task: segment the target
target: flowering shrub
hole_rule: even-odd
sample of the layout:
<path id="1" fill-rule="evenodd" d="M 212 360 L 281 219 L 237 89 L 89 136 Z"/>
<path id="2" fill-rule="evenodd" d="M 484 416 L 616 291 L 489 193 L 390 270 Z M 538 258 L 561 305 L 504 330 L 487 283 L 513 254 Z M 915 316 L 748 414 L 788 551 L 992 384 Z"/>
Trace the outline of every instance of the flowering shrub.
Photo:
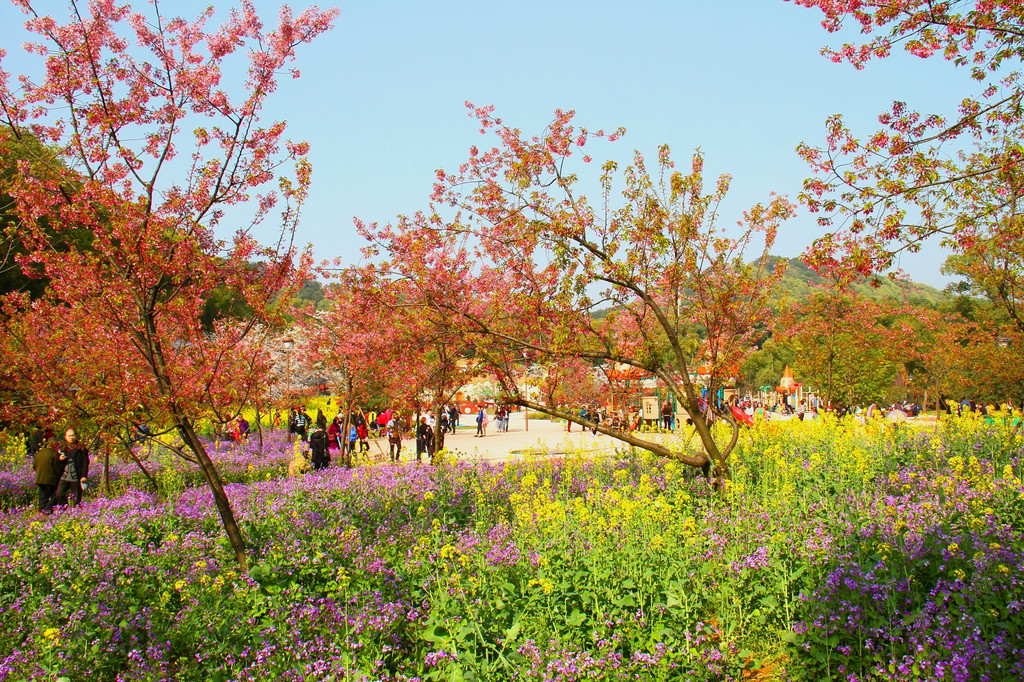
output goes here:
<path id="1" fill-rule="evenodd" d="M 1013 679 L 1022 676 L 1021 579 L 1024 574 L 1024 500 L 1019 457 L 997 425 L 969 419 L 951 421 L 938 431 L 834 420 L 757 424 L 735 454 L 733 481 L 723 500 L 687 467 L 629 452 L 598 461 L 582 453 L 505 465 L 382 466 L 328 470 L 290 479 L 278 471 L 292 452 L 284 442 L 270 465 L 245 452 L 222 453 L 224 469 L 254 470 L 227 488 L 250 548 L 251 571 L 240 575 L 205 489 L 186 486 L 162 501 L 129 485 L 123 494 L 42 518 L 22 508 L 0 516 L 0 679 L 131 679 L 562 680 L 740 680 L 752 670 L 781 679 Z"/>

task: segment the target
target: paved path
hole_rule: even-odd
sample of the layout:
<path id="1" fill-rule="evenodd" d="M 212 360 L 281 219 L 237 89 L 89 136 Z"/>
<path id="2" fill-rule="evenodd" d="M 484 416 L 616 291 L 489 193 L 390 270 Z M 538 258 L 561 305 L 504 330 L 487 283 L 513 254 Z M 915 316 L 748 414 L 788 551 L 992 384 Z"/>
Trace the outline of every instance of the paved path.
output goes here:
<path id="1" fill-rule="evenodd" d="M 463 460 L 478 460 L 496 462 L 520 457 L 532 449 L 545 449 L 551 454 L 559 454 L 572 449 L 586 449 L 591 452 L 605 452 L 611 455 L 616 445 L 623 446 L 621 442 L 605 435 L 582 432 L 579 425 L 573 424 L 571 433 L 566 432 L 564 422 L 557 423 L 544 419 L 531 419 L 527 431 L 524 413 L 512 413 L 508 432 L 496 432 L 496 421 L 491 419 L 485 436 L 481 438 L 475 437 L 476 427 L 475 414 L 461 416 L 461 425 L 454 434 L 446 434 L 445 445 L 448 451 Z M 404 439 L 401 459 L 408 461 L 415 458 L 415 439 Z M 387 441 L 378 438 L 379 445 L 387 452 Z"/>

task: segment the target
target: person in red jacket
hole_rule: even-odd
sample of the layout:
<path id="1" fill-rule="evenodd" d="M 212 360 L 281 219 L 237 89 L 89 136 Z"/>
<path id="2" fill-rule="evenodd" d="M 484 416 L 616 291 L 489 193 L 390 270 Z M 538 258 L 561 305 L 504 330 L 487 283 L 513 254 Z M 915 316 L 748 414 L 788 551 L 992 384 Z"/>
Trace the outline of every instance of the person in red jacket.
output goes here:
<path id="1" fill-rule="evenodd" d="M 327 428 L 328 444 L 329 450 L 341 449 L 341 426 L 339 417 L 335 416 Z"/>
<path id="2" fill-rule="evenodd" d="M 368 441 L 369 433 L 365 420 L 357 424 L 356 428 L 359 441 L 360 452 L 369 452 L 370 449 Z"/>

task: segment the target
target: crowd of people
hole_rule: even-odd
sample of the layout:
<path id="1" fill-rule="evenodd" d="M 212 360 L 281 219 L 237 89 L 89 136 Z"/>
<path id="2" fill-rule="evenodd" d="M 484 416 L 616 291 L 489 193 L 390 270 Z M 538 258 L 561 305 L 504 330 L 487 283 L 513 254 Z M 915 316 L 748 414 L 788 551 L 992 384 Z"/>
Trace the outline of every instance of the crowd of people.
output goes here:
<path id="1" fill-rule="evenodd" d="M 341 465 L 350 469 L 359 457 L 370 457 L 370 439 L 385 439 L 388 445 L 387 455 L 390 462 L 401 462 L 403 440 L 414 438 L 416 461 L 421 463 L 425 456 L 432 462 L 438 450 L 443 449 L 445 436 L 454 432 L 459 423 L 459 409 L 453 404 L 444 407 L 440 412 L 440 419 L 435 419 L 434 410 L 427 410 L 414 422 L 411 414 L 405 414 L 394 408 L 388 408 L 380 412 L 355 410 L 347 415 L 340 412 L 329 421 L 322 410 L 318 410 L 315 418 L 310 417 L 303 405 L 290 409 L 287 426 L 290 438 L 296 438 L 309 445 L 308 453 L 313 471 L 329 467 L 333 456 L 339 457 Z"/>
<path id="2" fill-rule="evenodd" d="M 334 457 L 340 457 L 341 466 L 352 467 L 359 457 L 370 457 L 370 440 L 384 439 L 387 443 L 389 462 L 401 462 L 404 440 L 413 439 L 415 449 L 415 461 L 422 462 L 426 458 L 433 462 L 437 452 L 444 448 L 445 437 L 460 427 L 460 411 L 457 405 L 450 403 L 437 412 L 432 408 L 425 409 L 418 418 L 390 407 L 380 412 L 355 410 L 346 415 L 340 412 L 329 420 L 321 409 L 314 419 L 302 405 L 289 409 L 287 426 L 290 437 L 308 444 L 308 456 L 313 470 L 329 467 Z M 478 405 L 475 417 L 476 437 L 486 437 L 491 417 L 485 405 Z M 508 432 L 512 409 L 504 405 L 496 405 L 493 418 L 498 432 Z M 385 454 L 381 448 L 380 459 Z M 272 423 L 280 424 L 279 418 Z"/>

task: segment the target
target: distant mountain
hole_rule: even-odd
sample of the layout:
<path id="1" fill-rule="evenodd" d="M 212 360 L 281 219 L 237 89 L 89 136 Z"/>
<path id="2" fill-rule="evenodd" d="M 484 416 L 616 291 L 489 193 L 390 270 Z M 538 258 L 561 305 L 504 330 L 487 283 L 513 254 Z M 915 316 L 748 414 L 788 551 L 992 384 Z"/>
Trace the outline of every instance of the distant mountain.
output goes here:
<path id="1" fill-rule="evenodd" d="M 910 281 L 897 281 L 885 276 L 880 276 L 875 281 L 877 286 L 868 281 L 856 284 L 851 287 L 852 291 L 874 300 L 891 300 L 934 309 L 951 302 L 953 297 L 941 290 L 931 286 Z M 788 302 L 798 302 L 807 299 L 816 288 L 826 283 L 823 278 L 797 258 L 787 258 L 772 256 L 773 262 L 783 261 L 787 262 L 786 271 L 778 286 L 778 291 L 774 299 L 774 306 L 784 305 Z M 593 310 L 590 315 L 595 320 L 604 318 L 614 307 Z"/>
<path id="2" fill-rule="evenodd" d="M 942 290 L 926 285 L 909 281 L 896 281 L 888 277 L 882 276 L 875 279 L 877 286 L 868 281 L 851 286 L 854 292 L 876 300 L 897 300 L 924 307 L 937 308 L 942 303 L 951 301 L 951 297 Z M 779 285 L 778 297 L 780 302 L 785 300 L 800 301 L 809 297 L 816 287 L 826 283 L 823 278 L 797 258 L 786 259 L 774 256 L 776 261 L 783 260 L 787 262 L 786 271 Z"/>

